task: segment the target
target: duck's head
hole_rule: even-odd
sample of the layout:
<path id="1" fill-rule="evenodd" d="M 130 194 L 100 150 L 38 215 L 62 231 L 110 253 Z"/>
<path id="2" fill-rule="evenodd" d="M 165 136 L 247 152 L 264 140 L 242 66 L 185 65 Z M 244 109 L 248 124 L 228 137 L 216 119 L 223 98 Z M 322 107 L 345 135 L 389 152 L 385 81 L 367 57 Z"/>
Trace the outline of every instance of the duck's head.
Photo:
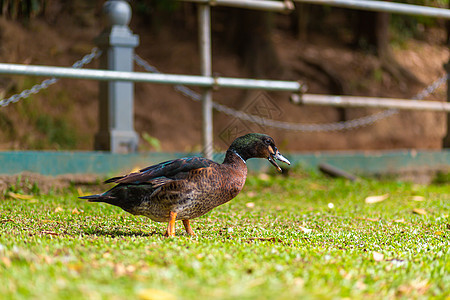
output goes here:
<path id="1" fill-rule="evenodd" d="M 278 160 L 287 164 L 290 165 L 290 162 L 280 153 L 275 145 L 273 138 L 267 135 L 258 133 L 252 133 L 236 138 L 230 146 L 229 149 L 237 153 L 245 160 L 252 158 L 267 158 L 271 164 L 275 166 L 278 171 L 282 171 L 276 162 Z"/>

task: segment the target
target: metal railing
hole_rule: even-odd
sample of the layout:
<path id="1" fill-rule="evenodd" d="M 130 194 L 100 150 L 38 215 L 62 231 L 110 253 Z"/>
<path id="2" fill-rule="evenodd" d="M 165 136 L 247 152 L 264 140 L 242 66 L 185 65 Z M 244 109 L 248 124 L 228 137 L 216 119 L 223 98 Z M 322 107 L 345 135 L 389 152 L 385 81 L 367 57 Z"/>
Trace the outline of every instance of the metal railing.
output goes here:
<path id="1" fill-rule="evenodd" d="M 177 85 L 178 84 L 203 87 L 208 88 L 240 88 L 297 92 L 301 90 L 302 84 L 296 81 L 287 81 L 237 78 L 225 77 L 218 77 L 191 75 L 165 74 L 159 73 L 115 71 L 92 69 L 77 69 L 65 67 L 57 67 L 0 63 L 0 74 L 37 76 L 51 76 L 61 78 L 86 79 L 90 80 L 111 81 L 142 82 L 161 84 Z"/>
<path id="2" fill-rule="evenodd" d="M 278 129 L 299 132 L 328 132 L 355 129 L 371 125 L 376 122 L 397 114 L 399 110 L 395 108 L 389 108 L 395 105 L 395 101 L 399 100 L 405 103 L 416 100 L 421 100 L 432 94 L 446 82 L 449 75 L 445 74 L 415 95 L 411 100 L 397 99 L 392 100 L 388 105 L 381 106 L 389 109 L 362 117 L 349 120 L 329 123 L 292 123 L 265 118 L 260 116 L 246 113 L 213 101 L 212 105 L 214 109 L 231 117 L 263 126 Z M 173 88 L 180 93 L 194 101 L 202 101 L 202 95 L 183 85 L 177 85 Z M 135 62 L 147 71 L 153 73 L 161 73 L 156 67 L 152 66 L 147 62 L 137 55 L 135 55 Z M 439 107 L 444 102 L 432 101 L 414 101 L 420 105 L 432 104 L 428 110 L 436 110 L 440 111 Z M 291 102 L 301 105 L 301 100 L 305 97 L 308 99 L 309 94 L 292 94 L 291 98 Z M 364 103 L 365 99 L 379 100 L 383 101 L 387 98 L 367 98 L 361 97 L 357 103 L 352 103 L 353 106 L 364 107 Z M 335 101 L 335 106 L 345 107 L 350 106 L 345 103 Z M 332 99 L 340 96 L 312 95 L 326 97 Z M 408 105 L 403 105 L 402 109 L 407 109 Z M 420 110 L 427 110 L 423 106 Z"/>
<path id="3" fill-rule="evenodd" d="M 423 16 L 447 19 L 450 19 L 450 11 L 449 9 L 407 4 L 392 2 L 384 1 L 362 0 L 292 0 L 300 3 L 306 3 L 320 5 L 326 5 L 338 7 L 371 11 L 384 12 L 391 13 L 412 15 Z"/>
<path id="4" fill-rule="evenodd" d="M 211 69 L 211 54 L 210 7 L 216 5 L 221 5 L 263 10 L 284 11 L 292 9 L 292 1 L 236 0 L 186 0 L 199 3 L 199 37 L 201 53 L 201 76 L 153 73 L 131 72 L 130 63 L 135 59 L 139 64 L 140 58 L 133 55 L 133 49 L 139 44 L 138 37 L 132 34 L 128 27 L 131 16 L 129 4 L 122 0 L 106 1 L 105 9 L 109 22 L 109 31 L 102 33 L 98 40 L 98 44 L 105 55 L 102 59 L 104 67 L 116 66 L 125 61 L 124 66 L 113 70 L 74 69 L 72 68 L 7 64 L 0 64 L 0 74 L 9 74 L 98 80 L 107 83 L 109 87 L 101 83 L 100 107 L 101 119 L 99 139 L 103 141 L 97 149 L 116 152 L 136 150 L 137 140 L 133 127 L 132 116 L 132 82 L 145 82 L 174 85 L 184 94 L 190 96 L 194 93 L 182 85 L 200 86 L 204 88 L 201 95 L 195 94 L 196 100 L 202 99 L 203 125 L 202 131 L 204 156 L 212 158 L 212 109 L 249 121 L 262 122 L 266 125 L 281 129 L 311 131 L 319 131 L 317 126 L 323 125 L 324 131 L 348 129 L 366 125 L 396 113 L 398 109 L 414 109 L 450 112 L 450 103 L 435 101 L 413 101 L 405 99 L 396 99 L 302 94 L 304 87 L 300 82 L 290 81 L 219 77 L 213 77 Z M 240 112 L 212 101 L 212 88 L 237 88 L 288 91 L 295 93 L 291 98 L 295 103 L 349 107 L 367 107 L 390 108 L 392 109 L 356 120 L 331 124 L 289 124 L 285 122 L 263 119 Z M 389 2 L 358 0 L 293 0 L 299 2 L 322 4 L 361 9 L 408 14 L 414 14 L 445 18 L 450 18 L 450 10 Z M 55 82 L 55 78 L 44 81 L 41 85 L 4 100 L 0 101 L 0 106 L 5 106 L 40 90 Z M 80 67 L 86 63 L 85 58 L 94 59 L 99 53 L 91 53 L 72 67 Z M 118 121 L 118 113 L 131 115 L 125 123 Z M 446 76 L 431 85 L 433 90 L 447 80 Z M 107 51 L 119 45 L 118 51 Z M 122 105 L 123 98 L 127 99 L 127 105 Z M 130 83 L 126 88 L 122 83 Z M 113 95 L 115 91 L 122 96 Z"/>
<path id="5" fill-rule="evenodd" d="M 240 8 L 256 10 L 262 10 L 276 12 L 291 12 L 294 8 L 292 1 L 288 0 L 283 1 L 261 0 L 182 0 L 180 1 L 190 2 L 212 6 L 223 6 Z"/>

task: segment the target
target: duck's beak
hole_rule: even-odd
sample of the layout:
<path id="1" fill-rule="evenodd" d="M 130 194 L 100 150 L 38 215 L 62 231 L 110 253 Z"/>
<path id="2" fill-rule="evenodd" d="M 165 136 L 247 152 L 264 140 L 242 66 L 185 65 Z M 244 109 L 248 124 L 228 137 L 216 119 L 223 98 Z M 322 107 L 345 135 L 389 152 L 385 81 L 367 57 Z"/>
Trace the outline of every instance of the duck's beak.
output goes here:
<path id="1" fill-rule="evenodd" d="M 282 172 L 282 170 L 276 162 L 275 160 L 278 160 L 287 164 L 290 165 L 290 164 L 289 160 L 284 157 L 276 148 L 274 152 L 275 153 L 271 153 L 268 158 L 269 162 L 276 167 L 279 172 Z"/>

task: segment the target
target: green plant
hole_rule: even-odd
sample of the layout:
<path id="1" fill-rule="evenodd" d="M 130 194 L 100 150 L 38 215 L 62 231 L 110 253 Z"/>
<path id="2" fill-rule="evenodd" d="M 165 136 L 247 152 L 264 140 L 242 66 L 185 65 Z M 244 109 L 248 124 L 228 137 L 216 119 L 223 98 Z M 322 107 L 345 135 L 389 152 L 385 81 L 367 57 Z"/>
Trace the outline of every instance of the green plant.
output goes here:
<path id="1" fill-rule="evenodd" d="M 161 144 L 159 140 L 159 139 L 156 138 L 151 136 L 146 132 L 143 132 L 142 135 L 142 137 L 147 143 L 150 147 L 150 149 L 157 151 L 161 151 Z"/>

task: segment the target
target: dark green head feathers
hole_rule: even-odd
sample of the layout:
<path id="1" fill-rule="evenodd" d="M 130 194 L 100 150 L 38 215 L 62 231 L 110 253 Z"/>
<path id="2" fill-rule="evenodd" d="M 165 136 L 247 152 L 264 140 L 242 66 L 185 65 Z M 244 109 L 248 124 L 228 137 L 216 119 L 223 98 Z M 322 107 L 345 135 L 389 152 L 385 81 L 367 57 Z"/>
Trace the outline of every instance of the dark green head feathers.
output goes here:
<path id="1" fill-rule="evenodd" d="M 228 150 L 229 151 L 237 153 L 244 161 L 251 158 L 266 158 L 280 171 L 282 170 L 274 160 L 278 160 L 288 164 L 291 164 L 286 158 L 282 156 L 275 145 L 273 138 L 267 135 L 258 133 L 251 133 L 246 135 L 236 138 L 230 146 Z"/>

